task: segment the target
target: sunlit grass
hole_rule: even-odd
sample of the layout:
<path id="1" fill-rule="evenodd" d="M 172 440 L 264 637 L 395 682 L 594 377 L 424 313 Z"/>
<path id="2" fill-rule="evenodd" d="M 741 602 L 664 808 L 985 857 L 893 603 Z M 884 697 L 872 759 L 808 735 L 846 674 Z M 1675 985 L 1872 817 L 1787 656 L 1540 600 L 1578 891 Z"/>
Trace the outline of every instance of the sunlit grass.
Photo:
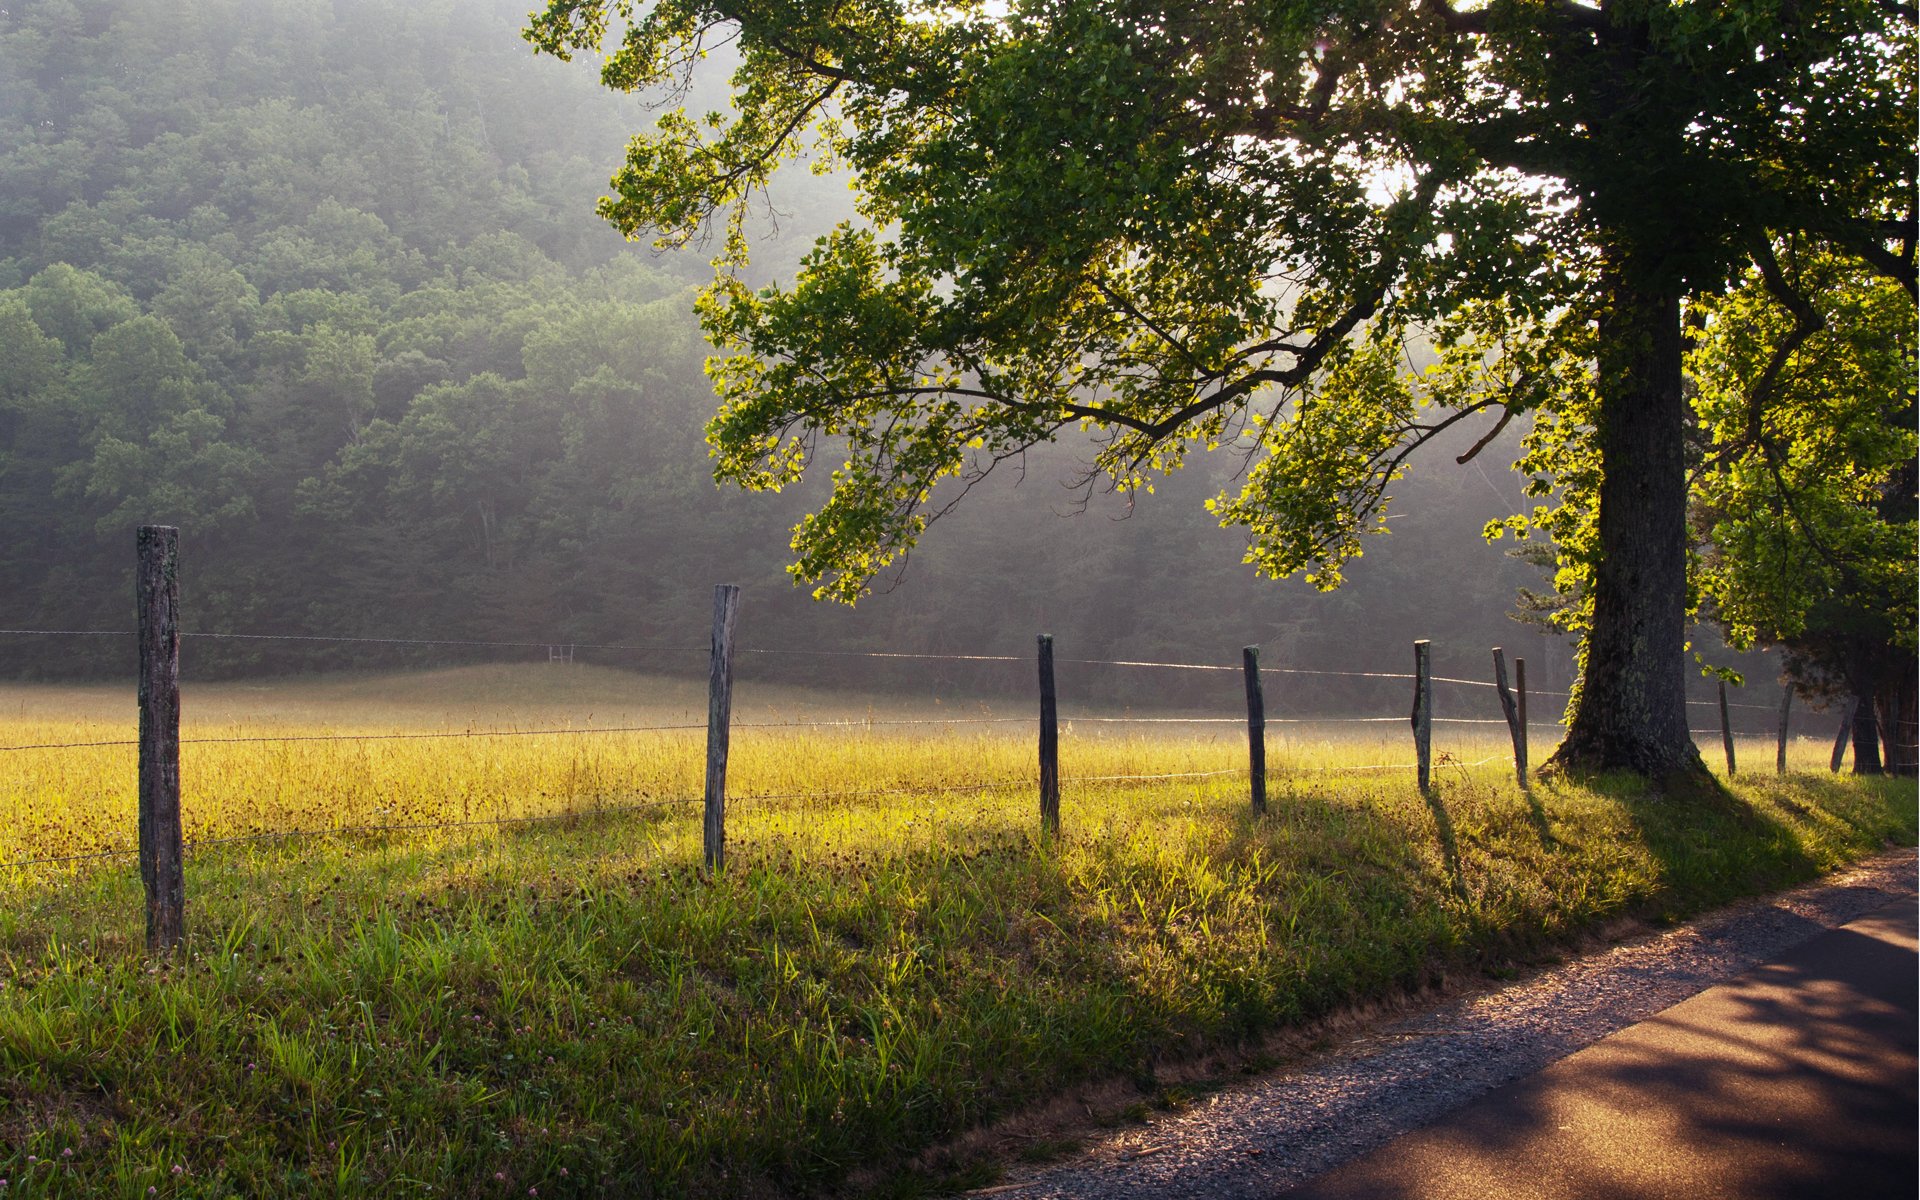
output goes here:
<path id="1" fill-rule="evenodd" d="M 1738 777 L 1730 803 L 1675 804 L 1628 785 L 1515 787 L 1504 740 L 1477 726 L 1441 728 L 1434 800 L 1413 790 L 1405 726 L 1275 727 L 1269 817 L 1247 811 L 1244 734 L 1236 727 L 1073 723 L 1063 736 L 1064 836 L 1039 838 L 1029 715 L 964 705 L 967 718 L 1021 717 L 1009 725 L 892 726 L 952 709 L 791 692 L 742 695 L 742 725 L 803 718 L 856 720 L 830 729 L 741 728 L 734 736 L 727 873 L 700 870 L 699 732 L 188 746 L 183 756 L 189 838 L 546 815 L 550 821 L 204 844 L 188 857 L 190 954 L 160 965 L 142 955 L 139 877 L 124 860 L 0 871 L 0 1171 L 13 1195 L 753 1195 L 818 1191 L 1080 1082 L 1118 1076 L 1150 1084 L 1157 1065 L 1449 973 L 1502 965 L 1626 913 L 1663 917 L 1805 878 L 1915 832 L 1912 783 L 1863 784 L 1825 774 L 1825 746 L 1801 745 L 1794 760 L 1819 772 Z M 453 673 L 425 680 L 352 680 L 191 691 L 187 737 L 486 729 L 697 723 L 698 685 L 587 674 L 566 690 Z M 133 829 L 130 749 L 0 755 L 0 859 L 126 843 Z M 104 740 L 132 729 L 124 693 L 29 688 L 0 691 L 0 742 Z M 1090 782 L 1091 776 L 1236 771 L 1181 780 Z M 1771 771 L 1771 746 L 1753 742 L 1741 764 Z"/>

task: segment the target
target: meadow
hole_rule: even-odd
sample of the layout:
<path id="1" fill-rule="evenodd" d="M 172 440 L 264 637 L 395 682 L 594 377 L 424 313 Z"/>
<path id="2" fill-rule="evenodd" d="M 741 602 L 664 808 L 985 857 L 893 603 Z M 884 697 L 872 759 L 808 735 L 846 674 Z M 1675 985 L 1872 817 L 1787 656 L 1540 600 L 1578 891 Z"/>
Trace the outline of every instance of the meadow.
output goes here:
<path id="1" fill-rule="evenodd" d="M 1112 711 L 1062 721 L 1063 836 L 1039 836 L 1031 714 L 1022 707 L 743 687 L 730 774 L 729 868 L 716 878 L 699 869 L 703 684 L 586 667 L 538 666 L 190 686 L 183 732 L 190 945 L 178 961 L 144 956 L 138 872 L 122 857 L 0 868 L 0 1173 L 8 1195 L 912 1195 L 991 1181 L 995 1163 L 958 1147 L 955 1136 L 1077 1090 L 1116 1084 L 1144 1104 L 1180 1102 L 1205 1055 L 1259 1063 L 1264 1037 L 1350 1005 L 1541 960 L 1625 916 L 1660 922 L 1812 876 L 1916 834 L 1913 784 L 1829 776 L 1823 743 L 1796 742 L 1793 775 L 1739 775 L 1721 797 L 1659 798 L 1626 781 L 1515 787 L 1499 727 L 1442 727 L 1435 793 L 1421 797 L 1399 765 L 1412 760 L 1404 725 L 1283 725 L 1269 732 L 1271 812 L 1255 819 L 1246 804 L 1244 731 L 1231 724 L 1125 723 Z M 132 747 L 0 751 L 0 862 L 96 853 L 132 842 Z M 118 742 L 133 736 L 128 688 L 0 686 L 0 746 Z M 1742 744 L 1741 761 L 1771 770 L 1771 744 Z"/>

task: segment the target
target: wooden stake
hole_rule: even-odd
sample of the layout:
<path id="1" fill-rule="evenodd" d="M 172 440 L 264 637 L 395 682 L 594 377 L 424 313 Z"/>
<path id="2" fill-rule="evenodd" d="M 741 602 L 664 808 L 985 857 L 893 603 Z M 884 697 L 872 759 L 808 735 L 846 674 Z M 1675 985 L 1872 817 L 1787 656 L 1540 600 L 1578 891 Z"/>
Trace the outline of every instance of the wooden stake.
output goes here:
<path id="1" fill-rule="evenodd" d="M 1850 737 L 1856 700 L 1850 700 L 1845 708 L 1840 725 L 1835 737 L 1830 759 L 1830 771 L 1836 773 L 1841 771 Z"/>
<path id="2" fill-rule="evenodd" d="M 1524 790 L 1527 786 L 1527 770 L 1525 758 L 1525 739 L 1520 721 L 1518 705 L 1509 687 L 1503 648 L 1495 647 L 1492 652 L 1497 690 L 1504 716 L 1508 724 L 1514 751 L 1517 783 Z"/>
<path id="3" fill-rule="evenodd" d="M 1259 669 L 1259 649 L 1256 645 L 1243 648 L 1243 664 L 1248 710 L 1248 724 L 1251 807 L 1256 816 L 1267 811 L 1264 701 Z"/>
<path id="4" fill-rule="evenodd" d="M 1522 786 L 1526 787 L 1525 774 L 1530 766 L 1528 709 L 1526 667 L 1524 658 L 1515 657 L 1515 683 L 1517 707 L 1517 725 L 1519 742 L 1516 751 L 1517 760 L 1522 777 Z"/>
<path id="5" fill-rule="evenodd" d="M 1432 687 L 1430 668 L 1430 641 L 1422 639 L 1414 642 L 1416 686 L 1411 720 L 1417 756 L 1417 776 L 1419 789 L 1425 794 L 1431 788 L 1431 743 Z"/>
<path id="6" fill-rule="evenodd" d="M 1038 637 L 1038 668 L 1040 693 L 1039 772 L 1040 811 L 1042 828 L 1047 835 L 1057 836 L 1060 831 L 1060 800 L 1058 758 L 1057 702 L 1054 671 L 1053 642 L 1051 635 L 1041 633 Z"/>
<path id="7" fill-rule="evenodd" d="M 1736 774 L 1735 749 L 1731 727 L 1725 680 L 1720 680 L 1718 690 L 1718 699 L 1727 769 L 1730 778 Z"/>
<path id="8" fill-rule="evenodd" d="M 1782 775 L 1787 774 L 1787 755 L 1789 732 L 1789 721 L 1794 689 L 1791 683 L 1784 684 L 1779 716 L 1776 761 L 1776 773 Z"/>
<path id="9" fill-rule="evenodd" d="M 183 843 L 180 797 L 179 723 L 178 530 L 168 526 L 141 526 L 136 533 L 136 590 L 139 670 L 138 683 L 139 727 L 138 769 L 139 859 L 147 906 L 147 946 L 150 951 L 175 951 L 185 942 Z"/>
<path id="10" fill-rule="evenodd" d="M 709 708 L 704 820 L 704 846 L 706 867 L 716 873 L 724 868 L 725 848 L 725 786 L 730 734 L 730 713 L 733 676 L 732 655 L 740 592 L 738 585 L 716 585 L 714 592 L 713 622 L 710 649 Z"/>

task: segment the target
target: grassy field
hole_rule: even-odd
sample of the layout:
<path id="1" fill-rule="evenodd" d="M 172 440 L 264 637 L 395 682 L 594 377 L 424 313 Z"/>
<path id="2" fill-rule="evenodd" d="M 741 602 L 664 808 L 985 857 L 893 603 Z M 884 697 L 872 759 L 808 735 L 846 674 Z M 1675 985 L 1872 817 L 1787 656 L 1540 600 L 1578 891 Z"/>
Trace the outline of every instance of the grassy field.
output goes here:
<path id="1" fill-rule="evenodd" d="M 181 962 L 152 963 L 142 955 L 138 874 L 120 858 L 0 870 L 0 1172 L 8 1195 L 759 1195 L 845 1191 L 908 1193 L 991 1179 L 990 1162 L 906 1170 L 917 1151 L 1083 1083 L 1125 1078 L 1154 1096 L 1156 1071 L 1348 1004 L 1541 955 L 1623 914 L 1661 919 L 1803 879 L 1915 834 L 1914 786 L 1827 776 L 1824 745 L 1799 744 L 1791 777 L 1741 776 L 1726 799 L 1677 803 L 1623 785 L 1514 787 L 1496 727 L 1441 727 L 1437 793 L 1422 799 L 1405 770 L 1357 771 L 1411 760 L 1403 726 L 1279 727 L 1270 742 L 1272 813 L 1255 821 L 1236 775 L 1133 781 L 1106 777 L 1237 770 L 1245 738 L 1231 725 L 1071 723 L 1063 735 L 1064 836 L 1038 838 L 1029 713 L 743 689 L 731 780 L 730 870 L 714 879 L 698 870 L 700 731 L 537 732 L 701 723 L 700 685 L 558 666 L 202 687 L 187 693 L 188 740 L 502 730 L 516 736 L 202 742 L 183 750 L 191 946 Z M 126 846 L 134 826 L 131 747 L 0 752 L 0 862 Z M 0 746 L 130 738 L 128 689 L 0 687 Z M 540 818 L 536 820 L 222 842 L 271 832 Z M 1771 769 L 1771 747 L 1753 743 L 1741 759 Z M 849 720 L 843 727 L 780 728 L 793 720 Z M 958 717 L 978 725 L 888 724 Z"/>

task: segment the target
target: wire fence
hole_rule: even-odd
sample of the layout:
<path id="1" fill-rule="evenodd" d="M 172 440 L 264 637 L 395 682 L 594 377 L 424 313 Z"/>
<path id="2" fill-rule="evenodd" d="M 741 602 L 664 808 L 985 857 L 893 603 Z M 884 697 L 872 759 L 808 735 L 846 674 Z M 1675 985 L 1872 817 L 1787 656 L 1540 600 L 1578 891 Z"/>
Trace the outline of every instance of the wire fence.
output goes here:
<path id="1" fill-rule="evenodd" d="M 1267 726 L 1307 728 L 1414 726 L 1417 761 L 1322 765 L 1298 760 L 1275 764 L 1276 776 L 1410 771 L 1418 773 L 1424 787 L 1433 760 L 1421 726 L 1503 729 L 1514 735 L 1520 780 L 1526 780 L 1525 731 L 1562 729 L 1558 722 L 1518 721 L 1511 708 L 1501 716 L 1436 716 L 1429 699 L 1411 715 L 1267 716 L 1257 711 L 1233 715 L 1055 714 L 1057 727 L 1203 728 L 1233 725 L 1262 746 L 1249 765 L 1228 768 L 1061 776 L 1054 768 L 1051 787 L 1062 787 L 1175 784 L 1235 778 L 1250 780 L 1258 807 L 1263 807 Z M 708 733 L 710 748 L 715 731 L 712 719 L 706 722 L 480 728 L 338 733 L 287 732 L 174 738 L 176 748 L 281 744 L 414 742 Z M 708 794 L 574 808 L 550 813 L 427 821 L 357 822 L 336 826 L 271 830 L 182 841 L 184 854 L 230 845 L 299 839 L 540 824 L 713 803 L 710 771 Z M 564 651 L 569 662 L 574 650 L 649 654 L 716 653 L 717 642 L 704 646 L 666 643 L 574 642 L 559 638 L 492 639 L 185 630 L 174 633 L 181 640 L 303 643 L 389 647 Z M 1224 673 L 1247 676 L 1250 697 L 1259 678 L 1321 677 L 1413 685 L 1417 696 L 1429 696 L 1432 685 L 1496 691 L 1510 704 L 1502 666 L 1496 681 L 1427 673 L 1424 653 L 1416 673 L 1259 665 L 1252 656 L 1240 665 L 1143 659 L 1060 658 L 1060 665 L 1127 670 Z M 1035 787 L 1033 777 L 985 782 L 777 792 L 741 792 L 724 797 L 737 807 L 779 802 L 835 803 L 854 800 L 1011 792 Z M 848 731 L 890 729 L 1032 726 L 1035 716 L 870 716 L 859 718 L 724 721 L 726 731 Z M 728 647 L 728 656 L 829 658 L 926 663 L 1032 664 L 1032 658 L 1005 654 L 916 652 L 856 649 Z M 103 749 L 140 749 L 146 744 L 138 738 L 0 744 L 0 755 Z M 139 856 L 142 847 L 127 844 L 83 853 L 43 855 L 0 862 L 0 869 L 81 863 Z M 142 638 L 143 630 L 108 629 L 0 628 L 0 637 Z M 1506 758 L 1496 753 L 1470 762 L 1442 751 L 1436 761 L 1443 768 L 1476 769 Z M 1729 703 L 1728 708 L 1775 712 L 1775 706 Z M 1567 692 L 1533 690 L 1532 697 L 1565 700 Z M 1051 650 L 1048 642 L 1045 689 L 1051 689 Z M 1693 734 L 1726 734 L 1726 729 L 1697 729 Z M 1042 764 L 1043 807 L 1048 772 Z M 1688 700 L 1689 705 L 1715 705 L 1716 701 Z"/>

